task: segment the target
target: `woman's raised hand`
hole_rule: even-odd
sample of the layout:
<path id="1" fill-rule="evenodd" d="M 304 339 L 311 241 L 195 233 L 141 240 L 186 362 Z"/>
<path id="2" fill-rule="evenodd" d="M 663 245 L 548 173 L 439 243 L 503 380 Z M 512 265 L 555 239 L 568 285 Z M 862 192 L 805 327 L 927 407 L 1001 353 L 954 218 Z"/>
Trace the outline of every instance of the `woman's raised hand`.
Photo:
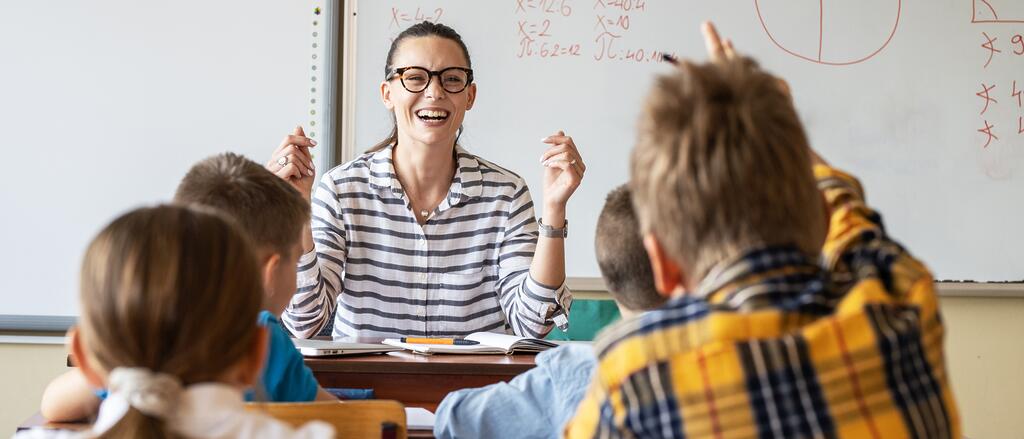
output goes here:
<path id="1" fill-rule="evenodd" d="M 563 131 L 558 132 L 543 139 L 542 142 L 549 145 L 548 149 L 542 155 L 540 161 L 545 166 L 543 196 L 546 212 L 549 208 L 559 210 L 564 214 L 565 206 L 568 200 L 581 183 L 586 170 L 586 166 L 572 138 L 565 135 Z"/>
<path id="2" fill-rule="evenodd" d="M 295 128 L 292 134 L 284 138 L 272 155 L 271 159 L 266 163 L 265 167 L 276 175 L 290 183 L 294 187 L 308 200 L 310 200 L 316 172 L 309 148 L 316 146 L 316 141 L 305 136 L 303 129 L 299 126 Z"/>

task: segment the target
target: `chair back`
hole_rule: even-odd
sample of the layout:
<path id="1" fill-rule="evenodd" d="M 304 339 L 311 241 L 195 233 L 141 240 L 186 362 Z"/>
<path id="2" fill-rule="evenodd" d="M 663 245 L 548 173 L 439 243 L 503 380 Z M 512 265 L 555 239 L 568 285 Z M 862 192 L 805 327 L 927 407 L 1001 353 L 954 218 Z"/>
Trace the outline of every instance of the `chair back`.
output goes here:
<path id="1" fill-rule="evenodd" d="M 400 402 L 391 400 L 367 400 L 361 401 L 286 403 L 246 403 L 247 410 L 262 412 L 297 427 L 313 420 L 323 421 L 334 426 L 337 438 L 368 438 L 401 439 L 407 438 L 407 427 L 404 407 Z"/>

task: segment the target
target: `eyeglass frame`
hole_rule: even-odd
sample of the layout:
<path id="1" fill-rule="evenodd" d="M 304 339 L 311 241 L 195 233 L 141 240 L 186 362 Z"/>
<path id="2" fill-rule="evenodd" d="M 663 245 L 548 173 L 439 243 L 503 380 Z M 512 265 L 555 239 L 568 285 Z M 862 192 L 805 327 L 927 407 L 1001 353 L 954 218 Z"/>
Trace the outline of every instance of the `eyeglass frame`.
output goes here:
<path id="1" fill-rule="evenodd" d="M 474 79 L 473 70 L 470 68 L 458 67 L 454 66 L 445 68 L 439 71 L 435 71 L 419 66 L 406 66 L 392 69 L 391 74 L 387 76 L 386 80 L 390 81 L 397 77 L 402 84 L 404 89 L 411 93 L 421 93 L 427 89 L 435 76 L 440 78 L 443 73 L 450 70 L 456 70 L 461 71 L 467 74 L 467 81 L 463 88 L 457 91 L 451 91 L 444 87 L 443 80 L 441 84 L 442 89 L 449 93 L 461 93 L 472 84 Z M 404 82 L 403 74 L 410 69 L 419 69 L 428 73 L 428 80 L 422 90 L 417 91 L 413 91 L 408 88 Z"/>

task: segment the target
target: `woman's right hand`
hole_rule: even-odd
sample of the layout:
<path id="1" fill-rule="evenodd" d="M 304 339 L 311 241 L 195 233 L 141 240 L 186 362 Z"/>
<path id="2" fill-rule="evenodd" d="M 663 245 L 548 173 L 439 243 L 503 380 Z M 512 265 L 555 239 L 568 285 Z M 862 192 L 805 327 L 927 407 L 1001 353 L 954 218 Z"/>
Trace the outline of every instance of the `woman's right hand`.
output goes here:
<path id="1" fill-rule="evenodd" d="M 295 128 L 292 134 L 284 138 L 281 143 L 265 166 L 269 170 L 292 185 L 304 196 L 307 201 L 311 199 L 311 194 L 316 172 L 309 148 L 316 146 L 316 141 L 305 136 L 304 132 L 300 126 Z"/>

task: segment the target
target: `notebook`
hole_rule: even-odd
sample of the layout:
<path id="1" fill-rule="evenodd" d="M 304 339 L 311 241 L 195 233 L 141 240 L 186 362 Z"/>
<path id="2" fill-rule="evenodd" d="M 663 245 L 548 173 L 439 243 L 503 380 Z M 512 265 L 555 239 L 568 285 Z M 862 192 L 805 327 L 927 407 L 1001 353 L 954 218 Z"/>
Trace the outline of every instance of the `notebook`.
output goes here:
<path id="1" fill-rule="evenodd" d="M 407 430 L 431 430 L 432 432 L 435 422 L 435 414 L 426 409 L 418 407 L 406 407 Z"/>
<path id="2" fill-rule="evenodd" d="M 516 352 L 529 353 L 537 353 L 557 346 L 557 344 L 544 340 L 497 333 L 483 332 L 478 332 L 467 335 L 465 339 L 479 342 L 479 345 L 445 345 L 404 343 L 397 339 L 384 339 L 384 344 L 423 354 L 443 353 L 456 354 L 511 354 Z"/>
<path id="3" fill-rule="evenodd" d="M 363 343 L 313 339 L 292 339 L 296 347 L 303 356 L 331 356 L 354 355 L 379 353 L 383 353 L 401 350 L 401 348 L 375 343 Z"/>

